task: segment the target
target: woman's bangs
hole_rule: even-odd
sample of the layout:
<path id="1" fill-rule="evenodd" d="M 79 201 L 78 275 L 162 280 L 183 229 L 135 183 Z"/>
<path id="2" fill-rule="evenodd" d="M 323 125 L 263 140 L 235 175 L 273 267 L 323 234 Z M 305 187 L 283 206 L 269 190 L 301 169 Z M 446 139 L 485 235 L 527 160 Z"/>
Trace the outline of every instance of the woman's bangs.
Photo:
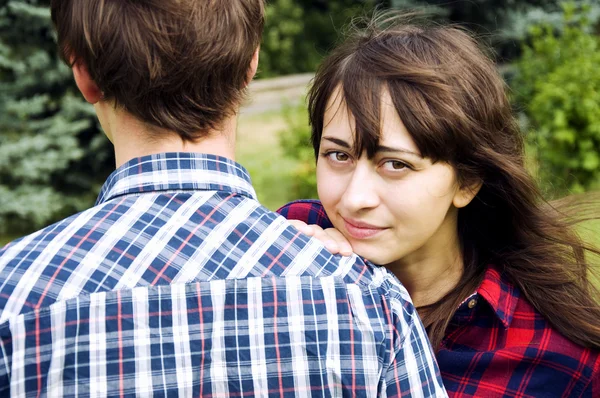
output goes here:
<path id="1" fill-rule="evenodd" d="M 454 133 L 454 125 L 457 116 L 448 108 L 447 104 L 452 102 L 451 96 L 447 96 L 444 89 L 422 85 L 398 79 L 387 83 L 397 113 L 419 150 L 422 156 L 430 159 L 434 162 L 441 161 L 453 162 L 457 154 L 457 137 Z"/>
<path id="2" fill-rule="evenodd" d="M 346 106 L 349 113 L 353 115 L 355 122 L 355 126 L 354 137 L 355 139 L 353 151 L 355 156 L 359 156 L 366 150 L 368 158 L 372 158 L 375 154 L 377 150 L 381 136 L 382 121 L 381 120 L 381 93 L 384 86 L 380 80 L 357 68 L 349 68 L 343 75 L 340 83 L 342 88 L 343 98 L 342 106 Z"/>

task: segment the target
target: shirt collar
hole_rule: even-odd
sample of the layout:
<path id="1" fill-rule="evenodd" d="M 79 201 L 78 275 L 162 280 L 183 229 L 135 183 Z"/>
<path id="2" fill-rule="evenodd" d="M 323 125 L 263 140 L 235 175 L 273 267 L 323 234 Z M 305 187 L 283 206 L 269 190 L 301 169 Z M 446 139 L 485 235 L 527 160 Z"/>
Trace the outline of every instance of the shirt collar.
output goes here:
<path id="1" fill-rule="evenodd" d="M 190 153 L 161 153 L 132 159 L 120 167 L 111 174 L 105 183 L 96 202 L 97 205 L 108 201 L 120 196 L 134 194 L 165 191 L 225 191 L 246 196 L 256 200 L 256 194 L 252 186 L 250 177 L 246 169 L 239 164 L 227 158 L 208 154 Z"/>
<path id="2" fill-rule="evenodd" d="M 488 302 L 505 328 L 509 327 L 514 315 L 515 309 L 520 297 L 520 290 L 506 279 L 495 266 L 489 266 L 485 273 L 484 280 L 476 292 Z"/>

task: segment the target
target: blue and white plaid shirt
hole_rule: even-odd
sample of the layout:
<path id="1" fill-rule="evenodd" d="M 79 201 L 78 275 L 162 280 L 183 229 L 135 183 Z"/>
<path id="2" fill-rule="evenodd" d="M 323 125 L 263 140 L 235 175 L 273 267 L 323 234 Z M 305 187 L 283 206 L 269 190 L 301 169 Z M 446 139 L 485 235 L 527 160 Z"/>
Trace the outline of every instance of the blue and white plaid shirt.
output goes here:
<path id="1" fill-rule="evenodd" d="M 425 331 L 404 287 L 386 269 L 363 263 L 359 258 L 330 255 L 318 241 L 299 234 L 284 218 L 259 205 L 246 170 L 233 161 L 211 155 L 172 153 L 134 159 L 113 172 L 103 188 L 96 206 L 10 244 L 0 250 L 0 396 L 30 397 L 49 396 L 206 396 L 210 397 L 297 396 L 446 396 Z"/>

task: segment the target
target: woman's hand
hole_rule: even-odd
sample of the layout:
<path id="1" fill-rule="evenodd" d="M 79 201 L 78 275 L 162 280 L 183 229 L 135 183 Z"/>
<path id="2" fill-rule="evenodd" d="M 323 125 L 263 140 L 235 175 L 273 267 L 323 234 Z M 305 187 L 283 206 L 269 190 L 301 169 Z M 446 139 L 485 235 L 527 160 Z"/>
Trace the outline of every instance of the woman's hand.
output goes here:
<path id="1" fill-rule="evenodd" d="M 337 229 L 333 228 L 324 229 L 317 225 L 309 225 L 302 221 L 296 220 L 288 220 L 295 228 L 306 235 L 311 236 L 321 241 L 332 254 L 340 254 L 346 256 L 353 255 L 352 247 L 348 241 Z"/>

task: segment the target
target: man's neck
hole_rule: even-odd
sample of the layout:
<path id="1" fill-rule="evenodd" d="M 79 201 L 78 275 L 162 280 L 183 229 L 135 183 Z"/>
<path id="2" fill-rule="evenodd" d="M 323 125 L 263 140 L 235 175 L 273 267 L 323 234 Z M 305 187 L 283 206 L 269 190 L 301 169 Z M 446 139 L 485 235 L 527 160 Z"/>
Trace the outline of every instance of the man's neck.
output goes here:
<path id="1" fill-rule="evenodd" d="M 151 130 L 144 124 L 125 112 L 115 112 L 103 120 L 103 126 L 114 146 L 117 168 L 132 159 L 148 155 L 170 152 L 204 153 L 225 157 L 235 161 L 235 144 L 237 117 L 233 116 L 225 121 L 222 129 L 209 131 L 204 137 L 194 142 L 184 140 L 175 132 L 160 130 Z"/>

